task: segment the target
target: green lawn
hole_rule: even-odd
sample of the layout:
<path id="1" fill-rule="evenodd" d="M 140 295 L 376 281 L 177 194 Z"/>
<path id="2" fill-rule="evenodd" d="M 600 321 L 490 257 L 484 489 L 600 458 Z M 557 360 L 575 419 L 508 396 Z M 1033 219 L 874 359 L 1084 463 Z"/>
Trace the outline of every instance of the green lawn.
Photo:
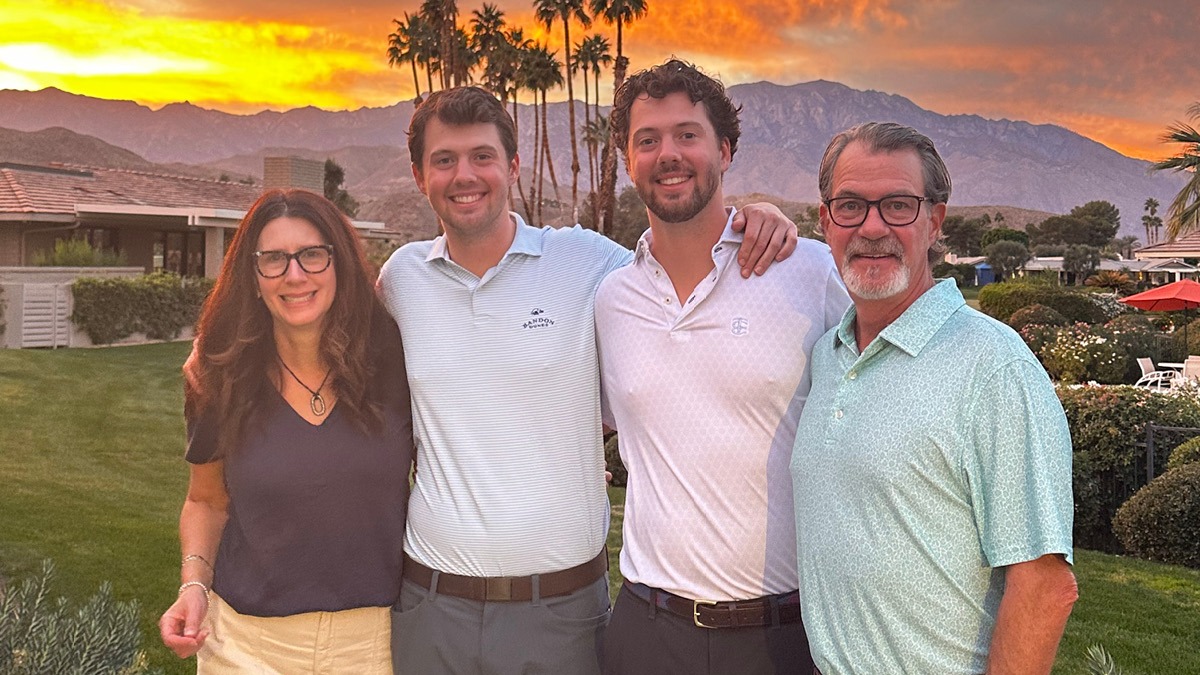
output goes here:
<path id="1" fill-rule="evenodd" d="M 57 591 L 78 601 L 94 592 L 103 580 L 112 581 L 117 599 L 140 601 L 145 642 L 152 663 L 172 673 L 194 672 L 194 665 L 178 661 L 158 644 L 156 618 L 173 599 L 177 584 L 178 552 L 176 522 L 186 483 L 179 369 L 190 348 L 189 343 L 89 350 L 32 351 L 0 350 L 0 531 L 0 575 L 20 579 L 34 572 L 42 558 L 51 557 L 59 564 Z M 1076 566 L 1082 596 L 1067 628 L 1057 673 L 1083 673 L 1083 655 L 1090 644 L 1106 644 L 1127 675 L 1200 672 L 1200 572 L 1078 550 Z M 617 564 L 624 490 L 610 488 L 615 513 L 609 541 L 614 583 L 619 580 Z"/>

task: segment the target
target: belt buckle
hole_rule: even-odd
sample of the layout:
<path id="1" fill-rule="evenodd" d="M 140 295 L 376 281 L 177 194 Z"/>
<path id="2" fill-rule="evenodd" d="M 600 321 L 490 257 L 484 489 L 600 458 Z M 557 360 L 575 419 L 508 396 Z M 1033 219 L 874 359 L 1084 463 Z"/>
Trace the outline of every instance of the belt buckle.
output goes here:
<path id="1" fill-rule="evenodd" d="M 485 581 L 485 601 L 510 601 L 512 598 L 512 578 L 506 577 L 487 577 Z"/>
<path id="2" fill-rule="evenodd" d="M 693 616 L 694 624 L 698 627 L 709 629 L 715 628 L 701 622 L 700 617 L 700 610 L 701 606 L 713 606 L 717 605 L 718 601 L 712 600 L 693 600 Z"/>

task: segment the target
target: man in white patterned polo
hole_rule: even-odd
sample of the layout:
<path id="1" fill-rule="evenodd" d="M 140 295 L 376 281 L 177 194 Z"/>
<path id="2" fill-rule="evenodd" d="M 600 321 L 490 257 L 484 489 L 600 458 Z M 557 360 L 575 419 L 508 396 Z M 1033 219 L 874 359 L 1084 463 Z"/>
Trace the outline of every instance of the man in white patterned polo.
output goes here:
<path id="1" fill-rule="evenodd" d="M 540 673 L 593 675 L 599 672 L 599 643 L 609 612 L 604 545 L 610 512 L 605 490 L 593 305 L 596 286 L 606 274 L 628 263 L 631 253 L 597 233 L 577 228 L 534 229 L 509 210 L 509 191 L 519 170 L 514 124 L 496 97 L 471 86 L 435 92 L 415 111 L 408 134 L 414 176 L 446 232 L 435 241 L 410 244 L 397 251 L 380 272 L 379 287 L 386 306 L 401 327 L 413 404 L 418 470 L 410 501 L 401 597 L 393 615 L 393 660 L 397 674 L 510 675 Z M 788 233 L 794 246 L 795 228 L 777 213 L 771 227 L 747 224 L 770 242 L 763 257 L 748 261 L 745 270 L 770 263 Z"/>
<path id="2" fill-rule="evenodd" d="M 809 387 L 807 354 L 820 335 L 836 323 L 849 303 L 826 245 L 803 239 L 793 256 L 750 281 L 737 275 L 736 257 L 743 242 L 730 226 L 735 210 L 724 207 L 722 178 L 735 153 L 739 136 L 738 113 L 719 82 L 681 61 L 672 60 L 631 77 L 617 93 L 611 120 L 615 146 L 622 150 L 631 179 L 648 208 L 650 227 L 636 246 L 634 263 L 607 276 L 596 296 L 596 315 L 607 423 L 618 431 L 621 455 L 629 472 L 620 566 L 625 578 L 605 640 L 604 671 L 614 675 L 745 675 L 812 672 L 798 599 L 791 480 L 787 469 L 797 420 Z"/>
<path id="3" fill-rule="evenodd" d="M 1022 675 L 1048 673 L 1077 592 L 1071 570 L 1072 538 L 1071 442 L 1064 414 L 1046 372 L 1012 329 L 966 306 L 953 280 L 935 281 L 930 270 L 950 194 L 951 179 L 931 140 L 913 129 L 892 123 L 867 123 L 838 134 L 827 147 L 819 172 L 821 226 L 854 303 L 838 327 L 821 338 L 812 353 L 812 388 L 800 422 L 793 462 L 802 605 L 816 665 L 824 675 L 903 673 Z"/>

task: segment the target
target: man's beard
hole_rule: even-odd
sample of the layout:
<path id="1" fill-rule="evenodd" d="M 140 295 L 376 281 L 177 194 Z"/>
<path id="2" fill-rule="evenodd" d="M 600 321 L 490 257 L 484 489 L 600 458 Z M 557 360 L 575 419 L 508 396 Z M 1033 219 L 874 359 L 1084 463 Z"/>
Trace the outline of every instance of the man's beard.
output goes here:
<path id="1" fill-rule="evenodd" d="M 911 280 L 911 271 L 906 262 L 903 247 L 895 237 L 873 241 L 854 239 L 848 244 L 843 255 L 842 278 L 848 290 L 857 297 L 866 300 L 882 300 L 899 294 L 908 288 Z M 900 266 L 892 272 L 869 268 L 865 273 L 854 269 L 851 263 L 855 255 L 892 255 L 899 259 Z"/>
<path id="2" fill-rule="evenodd" d="M 642 186 L 635 184 L 638 194 L 651 212 L 664 223 L 679 223 L 691 220 L 707 206 L 713 197 L 721 179 L 720 170 L 715 166 L 708 166 L 702 180 L 699 172 L 693 172 L 695 180 L 692 194 L 686 199 L 668 202 L 659 201 L 655 196 L 654 188 L 660 176 L 667 173 L 676 172 L 685 167 L 679 163 L 656 169 L 651 177 L 649 186 L 644 190 Z"/>

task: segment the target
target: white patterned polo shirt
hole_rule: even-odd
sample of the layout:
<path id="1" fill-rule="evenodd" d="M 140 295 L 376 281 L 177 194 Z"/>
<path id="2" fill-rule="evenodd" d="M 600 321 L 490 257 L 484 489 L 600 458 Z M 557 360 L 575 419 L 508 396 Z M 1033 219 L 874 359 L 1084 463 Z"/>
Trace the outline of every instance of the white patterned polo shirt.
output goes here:
<path id="1" fill-rule="evenodd" d="M 851 307 L 838 328 L 823 337 L 813 352 L 812 389 L 799 426 L 793 461 L 802 609 L 815 663 L 824 675 L 855 673 L 983 673 L 1003 586 L 1003 567 L 1056 553 L 1072 559 L 1071 441 L 1064 413 L 1046 373 L 1014 330 L 966 305 L 953 280 L 942 280 L 925 293 L 859 354 L 854 337 L 855 310 Z"/>
<path id="2" fill-rule="evenodd" d="M 743 238 L 727 225 L 712 251 L 714 269 L 681 307 L 669 276 L 650 253 L 651 232 L 640 240 L 633 264 L 608 276 L 597 295 L 596 318 L 608 424 L 618 430 L 621 456 L 629 472 L 620 564 L 624 578 L 693 599 L 738 600 L 792 591 L 797 588 L 792 482 L 788 470 L 796 424 L 809 388 L 808 354 L 819 337 L 839 320 L 849 302 L 826 245 L 802 238 L 790 259 L 773 264 L 763 277 L 741 278 L 736 258 Z"/>

